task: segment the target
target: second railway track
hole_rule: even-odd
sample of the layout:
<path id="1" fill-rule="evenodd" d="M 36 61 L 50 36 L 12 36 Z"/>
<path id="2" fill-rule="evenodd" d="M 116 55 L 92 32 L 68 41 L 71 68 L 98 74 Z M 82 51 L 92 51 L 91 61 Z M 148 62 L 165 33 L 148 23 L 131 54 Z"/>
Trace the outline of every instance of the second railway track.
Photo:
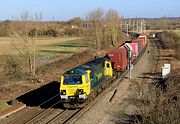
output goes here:
<path id="1" fill-rule="evenodd" d="M 5 123 L 10 124 L 20 124 L 30 122 L 28 121 L 32 120 L 38 116 L 42 115 L 48 111 L 53 107 L 58 106 L 56 105 L 60 104 L 60 101 L 55 100 L 59 97 L 59 94 L 56 95 L 49 99 L 43 102 L 38 106 L 34 107 L 30 107 L 28 106 L 22 110 L 18 112 L 11 116 L 10 117 Z M 47 109 L 42 106 L 48 106 L 48 108 Z"/>

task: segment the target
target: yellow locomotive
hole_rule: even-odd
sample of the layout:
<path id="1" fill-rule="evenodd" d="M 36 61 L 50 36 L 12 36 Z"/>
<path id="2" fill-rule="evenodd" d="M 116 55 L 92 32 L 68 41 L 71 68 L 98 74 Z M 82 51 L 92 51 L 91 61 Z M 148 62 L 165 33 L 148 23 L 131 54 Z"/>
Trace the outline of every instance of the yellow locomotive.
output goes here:
<path id="1" fill-rule="evenodd" d="M 110 61 L 104 57 L 102 57 L 81 65 L 75 68 L 69 70 L 65 72 L 61 78 L 60 89 L 60 93 L 61 101 L 64 103 L 68 103 L 72 104 L 76 103 L 80 103 L 84 102 L 84 100 L 88 98 L 88 97 L 91 93 L 99 88 L 101 88 L 100 87 L 106 79 L 111 78 L 113 74 L 112 66 Z"/>

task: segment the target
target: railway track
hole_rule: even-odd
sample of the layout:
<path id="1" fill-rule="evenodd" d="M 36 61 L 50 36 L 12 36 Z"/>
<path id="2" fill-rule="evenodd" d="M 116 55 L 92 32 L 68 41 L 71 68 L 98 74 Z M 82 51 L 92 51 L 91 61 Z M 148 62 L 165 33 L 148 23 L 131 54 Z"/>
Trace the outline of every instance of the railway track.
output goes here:
<path id="1" fill-rule="evenodd" d="M 66 109 L 66 110 L 54 118 L 47 123 L 50 124 L 54 124 L 58 123 L 59 124 L 63 124 L 67 122 L 77 114 L 78 114 L 78 112 L 82 109 L 78 109 L 70 110 Z"/>
<path id="2" fill-rule="evenodd" d="M 57 102 L 49 107 L 48 109 L 44 110 L 37 114 L 33 117 L 27 121 L 26 120 L 25 124 L 29 124 L 40 121 L 40 119 L 41 121 L 43 117 L 46 116 L 53 111 L 53 107 L 54 107 L 60 103 L 60 101 Z"/>
<path id="3" fill-rule="evenodd" d="M 27 123 L 35 118 L 37 117 L 35 116 L 39 116 L 44 114 L 45 113 L 47 112 L 45 111 L 50 111 L 51 108 L 56 106 L 61 102 L 59 101 L 55 100 L 59 98 L 59 94 L 58 94 L 40 104 L 39 106 L 35 107 L 28 107 L 28 106 L 16 114 L 12 115 L 14 116 L 10 118 L 6 123 L 11 124 L 18 124 Z M 48 109 L 43 108 L 42 106 L 49 106 Z M 58 102 L 55 102 L 56 101 Z"/>
<path id="4" fill-rule="evenodd" d="M 46 123 L 51 124 L 57 124 L 55 123 L 61 124 L 65 123 L 76 115 L 82 109 L 74 109 L 70 110 L 66 109 L 61 109 L 57 106 L 60 104 L 60 101 L 54 102 L 57 97 L 59 98 L 59 94 L 57 94 L 57 95 L 46 101 L 40 104 L 39 106 L 35 107 L 28 107 L 28 106 L 22 110 L 18 112 L 19 113 L 13 115 L 8 121 L 7 121 L 3 123 L 12 124 L 34 124 L 34 123 L 38 124 L 42 124 Z M 46 106 L 47 104 L 51 104 L 47 109 L 43 108 L 40 107 L 42 106 Z M 59 109 L 56 109 L 57 108 Z"/>

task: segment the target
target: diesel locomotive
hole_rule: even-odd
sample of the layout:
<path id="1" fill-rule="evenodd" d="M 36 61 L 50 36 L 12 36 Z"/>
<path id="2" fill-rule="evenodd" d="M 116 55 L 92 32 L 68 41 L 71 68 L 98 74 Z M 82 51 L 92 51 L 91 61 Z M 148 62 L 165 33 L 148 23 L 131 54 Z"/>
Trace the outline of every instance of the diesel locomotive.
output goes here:
<path id="1" fill-rule="evenodd" d="M 86 100 L 89 95 L 100 87 L 104 81 L 112 77 L 113 75 L 113 71 L 111 63 L 107 58 L 103 57 L 102 58 L 98 58 L 86 63 L 79 66 L 75 68 L 69 70 L 65 72 L 61 78 L 60 89 L 60 93 L 61 101 L 64 103 L 76 104 L 77 103 L 83 103 L 85 99 Z"/>

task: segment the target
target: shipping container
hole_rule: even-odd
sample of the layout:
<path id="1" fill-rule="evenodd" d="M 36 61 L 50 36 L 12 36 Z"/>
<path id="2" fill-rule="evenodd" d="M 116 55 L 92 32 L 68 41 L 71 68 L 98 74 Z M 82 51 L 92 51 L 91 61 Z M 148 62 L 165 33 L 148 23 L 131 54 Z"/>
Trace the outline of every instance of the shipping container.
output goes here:
<path id="1" fill-rule="evenodd" d="M 134 58 L 135 60 L 138 55 L 138 43 L 128 43 L 132 48 L 132 57 L 131 62 L 132 60 L 133 62 Z"/>
<path id="2" fill-rule="evenodd" d="M 127 63 L 127 51 L 124 47 L 124 46 L 120 47 L 119 46 L 118 50 L 113 50 L 108 53 L 108 56 L 110 60 L 112 63 L 113 69 L 121 71 L 126 69 Z"/>
<path id="3" fill-rule="evenodd" d="M 145 46 L 147 43 L 147 37 L 145 35 L 141 35 L 137 38 L 144 38 L 145 42 Z"/>
<path id="4" fill-rule="evenodd" d="M 143 37 L 139 37 L 136 39 L 141 41 L 139 42 L 142 42 L 142 49 L 144 49 L 145 45 L 145 39 Z"/>
<path id="5" fill-rule="evenodd" d="M 138 55 L 141 53 L 142 49 L 142 42 L 140 42 L 140 41 L 136 39 L 137 40 L 133 40 L 132 43 L 138 43 Z"/>

